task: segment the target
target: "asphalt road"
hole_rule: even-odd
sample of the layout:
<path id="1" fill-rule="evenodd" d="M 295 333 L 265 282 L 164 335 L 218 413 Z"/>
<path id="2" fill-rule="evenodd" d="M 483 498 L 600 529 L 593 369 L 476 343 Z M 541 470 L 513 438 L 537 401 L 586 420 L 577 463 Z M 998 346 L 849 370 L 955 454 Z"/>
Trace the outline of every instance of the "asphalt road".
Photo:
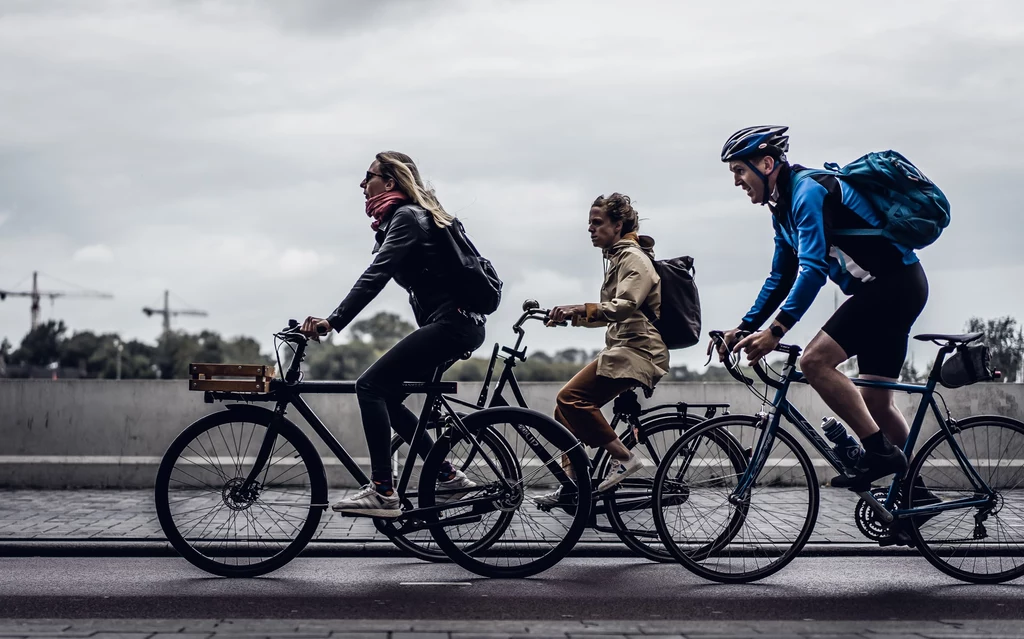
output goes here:
<path id="1" fill-rule="evenodd" d="M 496 619 L 559 620 L 582 619 L 786 620 L 893 619 L 1024 619 L 1024 580 L 1010 585 L 982 586 L 959 583 L 937 572 L 922 559 L 901 557 L 801 558 L 776 575 L 758 584 L 735 586 L 706 583 L 676 565 L 659 565 L 628 559 L 568 559 L 540 576 L 525 580 L 490 580 L 476 577 L 455 566 L 387 558 L 299 559 L 270 576 L 243 581 L 210 577 L 178 558 L 22 558 L 0 558 L 0 618 L 164 618 L 447 619 L 451 620 Z"/>

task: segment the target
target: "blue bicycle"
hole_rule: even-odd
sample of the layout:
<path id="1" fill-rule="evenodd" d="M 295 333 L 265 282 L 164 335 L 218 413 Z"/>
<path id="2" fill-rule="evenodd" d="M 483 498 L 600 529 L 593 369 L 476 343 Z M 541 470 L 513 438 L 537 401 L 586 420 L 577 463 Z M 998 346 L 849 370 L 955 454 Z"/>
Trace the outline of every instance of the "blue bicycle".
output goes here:
<path id="1" fill-rule="evenodd" d="M 730 373 L 763 400 L 763 410 L 755 415 L 725 415 L 708 420 L 681 437 L 667 453 L 654 479 L 654 523 L 667 550 L 684 566 L 703 578 L 726 583 L 741 583 L 759 580 L 780 570 L 798 554 L 813 531 L 819 504 L 819 483 L 811 459 L 793 435 L 779 425 L 784 417 L 837 473 L 845 473 L 845 466 L 829 444 L 786 398 L 792 383 L 806 381 L 796 368 L 801 348 L 782 344 L 776 350 L 787 355 L 781 374 L 758 363 L 752 369 L 766 386 L 763 393 L 731 357 L 725 362 Z M 881 544 L 914 545 L 932 565 L 952 577 L 973 583 L 998 583 L 1016 579 L 1024 573 L 1024 422 L 1000 416 L 980 415 L 954 420 L 936 388 L 941 383 L 952 387 L 992 378 L 970 365 L 981 346 L 976 344 L 982 333 L 960 335 L 928 334 L 914 337 L 941 346 L 925 385 L 854 380 L 854 384 L 922 395 L 904 451 L 911 464 L 905 476 L 896 476 L 887 487 L 863 490 L 855 513 L 860 531 Z M 929 407 L 939 427 L 912 456 Z M 968 381 L 950 383 L 946 358 L 950 364 L 968 364 Z M 717 346 L 725 346 L 722 332 L 710 333 Z M 737 468 L 737 451 L 747 460 Z M 768 387 L 776 390 L 769 400 Z"/>

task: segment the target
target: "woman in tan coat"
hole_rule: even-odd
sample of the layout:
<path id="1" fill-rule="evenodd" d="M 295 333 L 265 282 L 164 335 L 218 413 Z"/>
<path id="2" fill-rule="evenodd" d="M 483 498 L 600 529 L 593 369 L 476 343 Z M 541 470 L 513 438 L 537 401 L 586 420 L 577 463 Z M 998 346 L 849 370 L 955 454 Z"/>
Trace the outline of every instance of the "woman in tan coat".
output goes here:
<path id="1" fill-rule="evenodd" d="M 600 408 L 625 391 L 640 385 L 651 390 L 669 368 L 669 351 L 649 317 L 659 317 L 661 302 L 660 278 L 653 267 L 652 238 L 638 235 L 639 221 L 628 196 L 615 193 L 608 197 L 597 197 L 589 213 L 589 231 L 593 245 L 601 249 L 605 260 L 605 276 L 599 303 L 559 306 L 552 309 L 550 318 L 552 324 L 571 319 L 573 326 L 606 327 L 605 346 L 596 359 L 585 367 L 565 385 L 557 395 L 555 418 L 588 446 L 605 448 L 613 459 L 608 475 L 599 486 L 600 491 L 608 490 L 644 466 L 643 461 L 623 445 L 601 412 Z"/>

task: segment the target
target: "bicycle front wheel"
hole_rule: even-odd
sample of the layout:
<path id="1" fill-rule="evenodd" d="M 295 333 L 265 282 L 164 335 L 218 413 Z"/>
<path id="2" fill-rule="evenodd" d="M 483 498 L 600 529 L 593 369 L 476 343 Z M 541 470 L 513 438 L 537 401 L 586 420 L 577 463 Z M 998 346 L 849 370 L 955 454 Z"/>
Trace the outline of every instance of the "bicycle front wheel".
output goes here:
<path id="1" fill-rule="evenodd" d="M 610 527 L 627 547 L 640 556 L 653 561 L 671 562 L 675 559 L 665 548 L 658 535 L 652 511 L 654 477 L 660 464 L 674 442 L 687 431 L 703 421 L 701 417 L 694 415 L 681 416 L 673 414 L 656 416 L 641 423 L 638 433 L 634 434 L 631 429 L 621 440 L 625 446 L 644 460 L 645 465 L 641 470 L 624 480 L 615 490 L 602 493 Z M 596 477 L 602 478 L 607 474 L 612 457 L 602 450 L 596 466 L 597 470 Z"/>
<path id="2" fill-rule="evenodd" d="M 799 553 L 813 530 L 819 504 L 819 488 L 811 462 L 806 453 L 786 430 L 777 429 L 764 463 L 751 488 L 741 495 L 734 494 L 764 431 L 762 420 L 755 416 L 727 415 L 706 421 L 679 439 L 666 456 L 655 477 L 654 496 L 654 519 L 659 534 L 668 551 L 690 571 L 704 578 L 725 583 L 744 583 L 764 578 L 783 568 Z"/>
<path id="3" fill-rule="evenodd" d="M 580 538 L 589 518 L 592 500 L 587 456 L 578 440 L 556 422 L 539 413 L 527 409 L 502 407 L 485 409 L 463 418 L 464 430 L 455 426 L 437 441 L 425 461 L 419 488 L 419 506 L 423 508 L 445 505 L 431 531 L 438 545 L 452 561 L 477 574 L 489 577 L 519 578 L 534 575 L 552 566 L 567 555 Z M 460 466 L 477 486 L 457 496 L 438 493 L 435 480 L 444 461 L 461 460 Z M 506 468 L 483 446 L 477 446 L 487 433 L 494 433 L 504 441 L 514 463 Z M 561 500 L 554 506 L 539 507 L 535 498 L 560 488 Z M 480 543 L 481 531 L 487 531 L 488 543 Z"/>
<path id="4" fill-rule="evenodd" d="M 959 500 L 970 501 L 976 504 L 909 519 L 909 529 L 920 551 L 931 564 L 949 576 L 972 583 L 1001 583 L 1024 576 L 1024 469 L 1024 422 L 997 416 L 975 416 L 954 424 L 952 439 L 941 430 L 926 442 L 914 459 L 905 484 L 903 507 L 918 507 Z M 973 478 L 958 458 L 954 445 L 978 475 Z"/>
<path id="5" fill-rule="evenodd" d="M 233 407 L 202 418 L 184 430 L 170 445 L 159 467 L 155 488 L 155 504 L 160 524 L 169 542 L 185 559 L 205 571 L 225 577 L 253 577 L 275 570 L 294 558 L 314 535 L 327 502 L 327 483 L 323 464 L 312 443 L 293 423 L 261 407 Z M 263 451 L 264 460 L 259 468 L 254 468 Z"/>

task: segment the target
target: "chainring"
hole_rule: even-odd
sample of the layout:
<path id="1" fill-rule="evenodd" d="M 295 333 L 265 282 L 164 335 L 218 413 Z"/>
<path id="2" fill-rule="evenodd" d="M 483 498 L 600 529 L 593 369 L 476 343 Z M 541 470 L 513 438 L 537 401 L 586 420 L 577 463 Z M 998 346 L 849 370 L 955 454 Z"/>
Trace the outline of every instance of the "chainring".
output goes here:
<path id="1" fill-rule="evenodd" d="M 879 542 L 889 538 L 891 534 L 891 524 L 882 521 L 864 498 L 861 498 L 855 506 L 855 520 L 858 528 L 863 535 L 872 541 Z M 885 501 L 889 489 L 880 487 L 871 489 L 870 494 L 881 503 Z"/>

